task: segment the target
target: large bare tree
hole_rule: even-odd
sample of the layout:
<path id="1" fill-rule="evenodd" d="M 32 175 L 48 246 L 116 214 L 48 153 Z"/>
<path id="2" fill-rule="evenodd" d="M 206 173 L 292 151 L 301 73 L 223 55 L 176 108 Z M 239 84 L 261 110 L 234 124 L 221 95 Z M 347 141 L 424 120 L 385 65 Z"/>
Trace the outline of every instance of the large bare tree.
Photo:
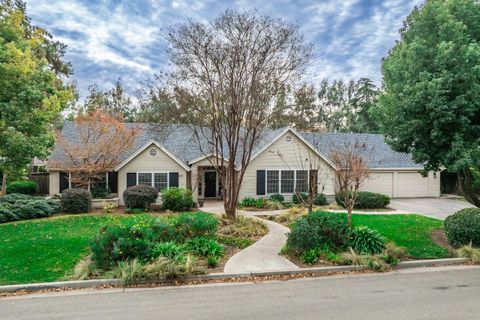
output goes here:
<path id="1" fill-rule="evenodd" d="M 172 79 L 174 83 L 177 103 L 190 110 L 189 122 L 205 154 L 214 154 L 210 159 L 218 172 L 223 186 L 224 208 L 227 215 L 231 218 L 235 218 L 239 192 L 245 172 L 256 146 L 261 138 L 264 130 L 278 111 L 274 106 L 276 98 L 283 92 L 282 88 L 295 86 L 299 84 L 306 68 L 312 57 L 312 47 L 304 43 L 304 39 L 297 26 L 253 12 L 245 12 L 241 13 L 228 10 L 209 23 L 190 22 L 172 27 L 168 35 L 171 61 L 173 66 Z"/>

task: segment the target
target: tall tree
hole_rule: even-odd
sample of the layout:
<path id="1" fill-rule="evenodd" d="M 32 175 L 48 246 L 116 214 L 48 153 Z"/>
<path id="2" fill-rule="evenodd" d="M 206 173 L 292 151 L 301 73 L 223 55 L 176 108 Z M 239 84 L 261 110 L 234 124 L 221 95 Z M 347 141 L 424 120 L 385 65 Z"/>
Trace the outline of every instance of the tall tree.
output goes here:
<path id="1" fill-rule="evenodd" d="M 171 61 L 174 68 L 172 78 L 176 86 L 177 102 L 192 112 L 190 124 L 199 140 L 206 141 L 206 147 L 202 148 L 205 154 L 213 153 L 212 164 L 217 170 L 223 186 L 224 208 L 227 215 L 231 218 L 235 217 L 239 193 L 245 171 L 250 162 L 253 148 L 257 145 L 264 129 L 279 110 L 272 108 L 277 96 L 282 94 L 283 88 L 292 87 L 298 84 L 311 57 L 311 46 L 305 44 L 298 27 L 285 22 L 255 13 L 240 13 L 228 10 L 209 24 L 191 22 L 172 28 L 168 36 L 171 49 Z"/>
<path id="2" fill-rule="evenodd" d="M 133 122 L 135 118 L 135 113 L 132 107 L 132 101 L 129 95 L 125 91 L 123 84 L 120 78 L 118 78 L 113 87 L 107 90 L 101 90 L 95 83 L 89 87 L 89 94 L 85 99 L 83 108 L 81 110 L 87 113 L 94 111 L 101 111 L 126 122 Z"/>
<path id="3" fill-rule="evenodd" d="M 68 74 L 68 63 L 62 63 L 63 49 L 58 51 L 60 44 L 52 45 L 50 36 L 42 29 L 32 26 L 25 14 L 25 6 L 23 2 L 2 1 L 0 5 L 0 170 L 4 173 L 1 193 L 5 194 L 5 184 L 7 175 L 20 171 L 27 166 L 33 157 L 46 157 L 49 148 L 53 143 L 54 136 L 51 123 L 73 98 L 71 87 L 64 83 L 64 79 Z"/>
<path id="4" fill-rule="evenodd" d="M 406 19 L 400 32 L 401 38 L 383 61 L 382 69 L 384 90 L 376 112 L 383 131 L 394 149 L 411 153 L 417 162 L 424 163 L 426 170 L 437 170 L 444 167 L 458 172 L 459 184 L 467 200 L 480 208 L 480 198 L 472 186 L 472 169 L 480 169 L 480 6 L 477 0 L 427 0 L 423 6 L 416 7 Z"/>

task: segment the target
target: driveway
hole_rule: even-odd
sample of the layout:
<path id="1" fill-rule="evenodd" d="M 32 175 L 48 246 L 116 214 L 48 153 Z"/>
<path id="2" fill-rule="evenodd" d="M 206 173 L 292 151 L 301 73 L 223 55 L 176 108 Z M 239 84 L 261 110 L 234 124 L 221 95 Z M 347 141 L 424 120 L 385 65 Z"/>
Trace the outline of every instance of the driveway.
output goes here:
<path id="1" fill-rule="evenodd" d="M 390 203 L 390 207 L 399 210 L 407 212 L 416 213 L 437 218 L 443 220 L 457 211 L 465 208 L 474 207 L 469 202 L 452 199 L 444 198 L 403 198 L 401 199 L 392 199 Z"/>

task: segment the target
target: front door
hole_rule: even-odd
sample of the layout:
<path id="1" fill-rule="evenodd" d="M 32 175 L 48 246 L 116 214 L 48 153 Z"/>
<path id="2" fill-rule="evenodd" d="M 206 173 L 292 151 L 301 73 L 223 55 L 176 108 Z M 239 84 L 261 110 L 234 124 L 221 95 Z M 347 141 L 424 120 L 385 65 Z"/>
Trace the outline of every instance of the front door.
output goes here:
<path id="1" fill-rule="evenodd" d="M 205 197 L 215 197 L 216 195 L 216 172 L 205 172 Z"/>

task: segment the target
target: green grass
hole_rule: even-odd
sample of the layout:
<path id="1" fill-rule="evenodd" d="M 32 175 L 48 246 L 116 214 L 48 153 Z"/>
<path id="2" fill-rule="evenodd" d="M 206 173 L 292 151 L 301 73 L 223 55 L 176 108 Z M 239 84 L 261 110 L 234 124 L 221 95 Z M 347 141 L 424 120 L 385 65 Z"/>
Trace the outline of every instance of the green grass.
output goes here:
<path id="1" fill-rule="evenodd" d="M 384 215 L 380 214 L 376 215 L 368 215 L 354 214 L 352 218 L 352 222 L 354 226 L 366 226 L 370 228 L 375 229 L 389 240 L 395 242 L 397 246 L 401 246 L 406 247 L 409 255 L 414 258 L 441 258 L 449 256 L 449 252 L 447 248 L 442 247 L 438 245 L 432 240 L 431 235 L 432 231 L 443 228 L 443 221 L 415 214 L 408 214 L 394 215 L 390 214 Z"/>
<path id="2" fill-rule="evenodd" d="M 97 215 L 76 215 L 24 221 L 0 225 L 0 284 L 8 284 L 52 281 L 62 279 L 67 273 L 71 271 L 80 258 L 87 252 L 88 245 L 101 226 L 112 219 L 112 217 Z"/>

